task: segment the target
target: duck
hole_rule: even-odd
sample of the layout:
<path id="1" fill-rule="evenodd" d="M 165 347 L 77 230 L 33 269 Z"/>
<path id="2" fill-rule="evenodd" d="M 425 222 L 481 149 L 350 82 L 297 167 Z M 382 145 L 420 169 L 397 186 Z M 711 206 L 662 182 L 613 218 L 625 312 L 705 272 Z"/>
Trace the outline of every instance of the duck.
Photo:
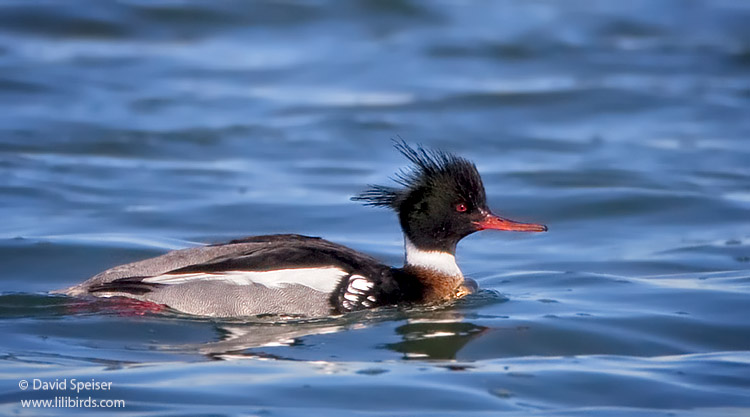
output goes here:
<path id="1" fill-rule="evenodd" d="M 81 283 L 57 292 L 74 297 L 107 297 L 157 305 L 183 314 L 214 317 L 239 317 L 269 315 L 314 317 L 328 316 L 381 307 L 440 303 L 464 297 L 478 290 L 477 282 L 463 275 L 456 261 L 457 244 L 466 236 L 484 230 L 543 232 L 548 230 L 546 225 L 520 222 L 498 216 L 489 209 L 482 179 L 474 163 L 452 153 L 408 145 L 404 140 L 395 142 L 395 147 L 412 165 L 393 176 L 395 186 L 370 185 L 365 191 L 351 198 L 368 206 L 387 208 L 395 212 L 403 232 L 405 259 L 402 267 L 390 266 L 369 255 L 321 238 L 294 234 L 252 236 L 221 243 L 177 250 L 155 257 L 110 268 Z"/>

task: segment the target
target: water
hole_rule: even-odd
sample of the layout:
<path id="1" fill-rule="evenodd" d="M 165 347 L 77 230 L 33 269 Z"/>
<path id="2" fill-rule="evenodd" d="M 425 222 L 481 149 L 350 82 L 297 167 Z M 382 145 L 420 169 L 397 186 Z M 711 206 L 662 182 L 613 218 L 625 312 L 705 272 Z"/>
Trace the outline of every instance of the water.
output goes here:
<path id="1" fill-rule="evenodd" d="M 747 1 L 452 1 L 248 2 L 96 1 L 36 2 L 5 0 L 0 5 L 0 257 L 2 283 L 0 299 L 0 413 L 18 415 L 80 415 L 81 408 L 23 408 L 21 400 L 53 398 L 70 392 L 19 389 L 20 380 L 95 380 L 113 383 L 111 391 L 84 390 L 77 396 L 126 401 L 118 415 L 363 415 L 377 410 L 391 415 L 616 416 L 742 416 L 750 414 L 750 6 Z M 74 284 L 108 267 L 204 242 L 216 242 L 253 234 L 292 232 L 326 237 L 398 264 L 402 258 L 402 241 L 394 215 L 348 201 L 368 183 L 382 183 L 405 162 L 389 143 L 395 136 L 474 159 L 484 177 L 491 207 L 510 218 L 548 224 L 550 232 L 532 235 L 482 232 L 460 243 L 458 260 L 465 273 L 478 281 L 483 291 L 453 304 L 430 308 L 386 309 L 333 318 L 279 322 L 268 318 L 222 321 L 146 312 L 128 313 L 110 304 L 47 295 L 47 291 Z"/>

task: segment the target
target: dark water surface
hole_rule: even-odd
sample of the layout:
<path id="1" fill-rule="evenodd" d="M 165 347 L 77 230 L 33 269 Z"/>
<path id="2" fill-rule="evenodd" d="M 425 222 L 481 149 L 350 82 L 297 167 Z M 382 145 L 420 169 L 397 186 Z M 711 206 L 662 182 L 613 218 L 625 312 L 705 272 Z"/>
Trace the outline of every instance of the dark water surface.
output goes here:
<path id="1" fill-rule="evenodd" d="M 320 1 L 214 2 L 182 1 L 5 1 L 0 9 L 0 415 L 80 415 L 83 408 L 23 408 L 21 400 L 63 396 L 126 401 L 118 415 L 176 415 L 349 416 L 380 411 L 391 415 L 614 416 L 750 416 L 750 2 L 742 0 L 542 1 Z M 548 224 L 550 233 L 530 235 L 486 232 L 469 237 L 459 245 L 459 264 L 484 290 L 451 305 L 417 309 L 386 309 L 327 319 L 278 321 L 268 318 L 222 321 L 154 313 L 132 314 L 110 304 L 46 295 L 47 291 L 76 283 L 108 267 L 200 243 L 267 233 L 293 232 L 328 237 L 397 264 L 402 260 L 402 240 L 394 215 L 348 201 L 368 183 L 382 183 L 405 162 L 389 143 L 394 136 L 455 152 L 475 161 L 484 177 L 491 206 L 508 217 Z M 20 380 L 80 380 L 112 382 L 112 391 L 19 390 Z"/>

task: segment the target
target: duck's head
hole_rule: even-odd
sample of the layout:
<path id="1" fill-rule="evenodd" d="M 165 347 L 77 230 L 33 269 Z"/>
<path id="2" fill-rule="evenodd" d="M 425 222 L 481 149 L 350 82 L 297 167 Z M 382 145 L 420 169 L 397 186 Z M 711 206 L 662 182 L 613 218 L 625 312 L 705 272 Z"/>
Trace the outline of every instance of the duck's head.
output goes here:
<path id="1" fill-rule="evenodd" d="M 412 162 L 413 166 L 396 174 L 395 181 L 402 186 L 397 188 L 375 185 L 352 199 L 373 206 L 391 207 L 398 214 L 401 226 L 408 241 L 420 250 L 455 254 L 456 245 L 461 239 L 474 232 L 489 229 L 511 231 L 542 232 L 548 230 L 545 225 L 518 222 L 500 217 L 492 213 L 487 204 L 485 191 L 482 180 L 475 165 L 466 159 L 441 151 L 424 149 L 420 145 L 413 149 L 403 141 L 397 141 L 395 147 Z"/>

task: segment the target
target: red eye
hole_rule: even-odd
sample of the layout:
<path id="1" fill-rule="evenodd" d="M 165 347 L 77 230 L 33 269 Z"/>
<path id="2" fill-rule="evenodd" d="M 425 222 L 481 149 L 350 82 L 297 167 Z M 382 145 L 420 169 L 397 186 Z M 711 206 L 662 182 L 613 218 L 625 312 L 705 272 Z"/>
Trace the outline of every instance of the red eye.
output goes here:
<path id="1" fill-rule="evenodd" d="M 459 212 L 465 212 L 467 211 L 467 207 L 466 204 L 462 203 L 458 203 L 456 206 L 456 211 Z"/>

